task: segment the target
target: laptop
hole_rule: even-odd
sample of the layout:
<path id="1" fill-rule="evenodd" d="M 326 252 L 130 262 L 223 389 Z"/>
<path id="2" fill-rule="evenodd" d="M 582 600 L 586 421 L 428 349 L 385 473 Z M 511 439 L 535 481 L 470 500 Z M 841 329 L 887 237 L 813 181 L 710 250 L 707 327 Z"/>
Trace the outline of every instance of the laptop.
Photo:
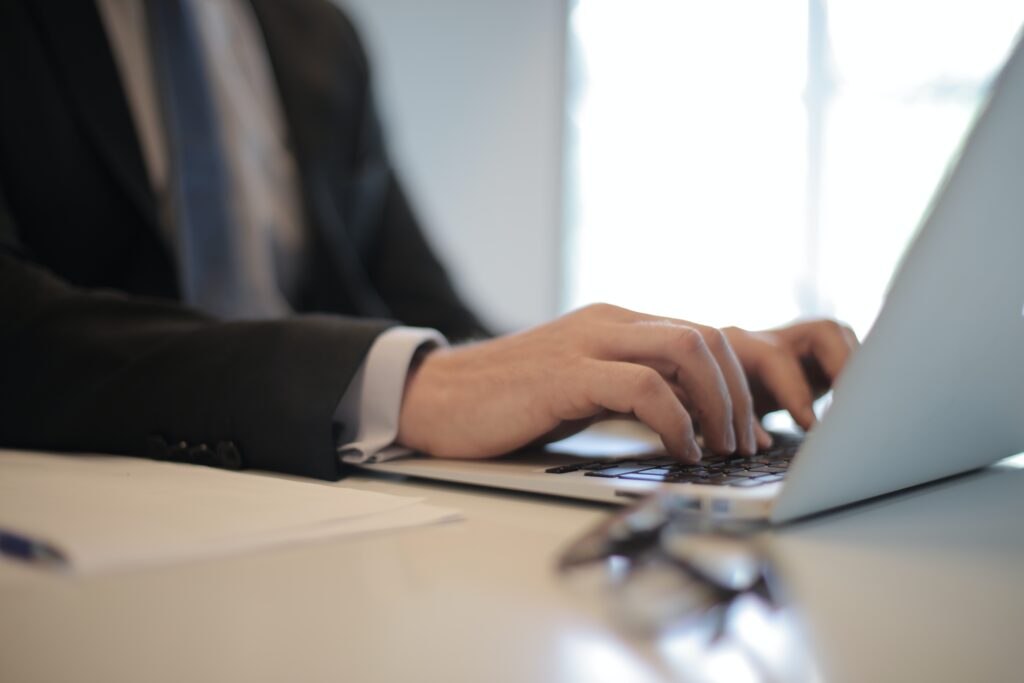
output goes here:
<path id="1" fill-rule="evenodd" d="M 738 457 L 711 459 L 693 467 L 674 462 L 642 435 L 585 434 L 541 451 L 479 461 L 447 460 L 416 456 L 363 466 L 369 470 L 608 502 L 627 502 L 656 489 L 672 491 L 687 506 L 719 516 L 785 521 L 980 468 L 1024 450 L 1024 41 L 1018 41 L 923 219 L 922 225 L 895 275 L 876 323 L 834 388 L 830 410 L 804 440 L 781 437 L 773 450 L 745 460 Z"/>

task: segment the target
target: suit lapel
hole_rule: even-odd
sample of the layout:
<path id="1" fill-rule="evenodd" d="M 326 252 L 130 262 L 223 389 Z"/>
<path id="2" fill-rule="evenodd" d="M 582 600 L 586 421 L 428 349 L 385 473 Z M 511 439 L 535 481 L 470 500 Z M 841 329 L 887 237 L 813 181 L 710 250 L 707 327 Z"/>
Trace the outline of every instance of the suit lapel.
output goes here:
<path id="1" fill-rule="evenodd" d="M 345 308 L 370 317 L 389 318 L 394 316 L 372 284 L 360 257 L 359 245 L 346 219 L 346 203 L 353 201 L 357 193 L 352 188 L 352 160 L 357 151 L 352 145 L 359 126 L 357 118 L 363 114 L 358 90 L 362 83 L 347 76 L 343 66 L 356 73 L 354 62 L 361 60 L 354 36 L 340 32 L 339 9 L 329 2 L 282 2 L 278 0 L 251 0 L 265 41 L 299 170 L 307 221 L 326 246 L 326 254 L 334 273 L 344 282 Z"/>
<path id="2" fill-rule="evenodd" d="M 65 3 L 29 2 L 29 8 L 36 16 L 44 38 L 58 68 L 65 78 L 64 83 L 87 131 L 101 156 L 151 227 L 159 232 L 156 204 L 123 88 L 100 17 L 94 2 L 78 1 Z"/>

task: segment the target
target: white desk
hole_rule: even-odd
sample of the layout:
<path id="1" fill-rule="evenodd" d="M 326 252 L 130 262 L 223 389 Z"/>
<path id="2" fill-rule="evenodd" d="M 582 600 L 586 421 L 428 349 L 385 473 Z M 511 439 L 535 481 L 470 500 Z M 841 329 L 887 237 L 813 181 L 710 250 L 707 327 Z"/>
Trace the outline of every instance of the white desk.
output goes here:
<path id="1" fill-rule="evenodd" d="M 467 681 L 652 681 L 694 677 L 704 667 L 699 653 L 670 658 L 656 641 L 622 635 L 607 617 L 604 598 L 568 585 L 554 573 L 553 562 L 565 545 L 607 514 L 602 506 L 451 486 L 355 477 L 344 484 L 369 490 L 425 497 L 429 502 L 464 510 L 464 522 L 276 550 L 194 564 L 85 579 L 58 578 L 6 562 L 0 563 L 0 682 L 53 681 Z M 1024 470 L 1003 469 L 849 510 L 775 534 L 771 543 L 814 651 L 822 681 L 1022 681 L 1024 670 L 1019 654 L 1024 620 Z"/>

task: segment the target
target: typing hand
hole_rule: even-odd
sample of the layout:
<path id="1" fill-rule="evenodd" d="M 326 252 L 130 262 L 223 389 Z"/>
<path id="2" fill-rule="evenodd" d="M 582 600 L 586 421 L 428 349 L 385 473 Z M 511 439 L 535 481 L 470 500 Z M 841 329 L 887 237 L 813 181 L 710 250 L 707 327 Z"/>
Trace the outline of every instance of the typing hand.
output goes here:
<path id="1" fill-rule="evenodd" d="M 817 320 L 798 323 L 767 331 L 753 332 L 733 327 L 723 329 L 745 372 L 753 393 L 755 408 L 758 415 L 780 409 L 786 409 L 803 429 L 810 429 L 816 421 L 812 406 L 813 401 L 828 391 L 859 343 L 854 333 L 849 327 L 831 320 Z"/>
<path id="2" fill-rule="evenodd" d="M 803 381 L 799 351 L 805 335 L 787 332 L 801 326 L 754 334 L 734 328 L 731 332 L 741 342 L 746 357 L 738 356 L 724 331 L 694 323 L 645 315 L 600 303 L 577 311 L 547 324 L 498 339 L 429 353 L 409 376 L 402 407 L 397 442 L 411 448 L 443 457 L 486 457 L 506 453 L 554 434 L 564 436 L 612 413 L 631 414 L 658 432 L 669 454 L 690 462 L 700 460 L 694 425 L 698 424 L 706 446 L 716 453 L 752 454 L 770 441 L 755 415 L 755 404 L 743 368 L 749 366 L 780 404 L 804 407 L 791 387 Z M 791 353 L 788 364 L 778 358 Z M 801 374 L 798 379 L 782 375 Z"/>

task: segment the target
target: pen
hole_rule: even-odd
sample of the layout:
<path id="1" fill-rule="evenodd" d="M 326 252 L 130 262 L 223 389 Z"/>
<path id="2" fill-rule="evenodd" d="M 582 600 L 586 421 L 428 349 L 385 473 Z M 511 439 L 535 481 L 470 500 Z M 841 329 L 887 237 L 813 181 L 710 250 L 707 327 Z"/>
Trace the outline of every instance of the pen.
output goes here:
<path id="1" fill-rule="evenodd" d="M 0 556 L 10 557 L 28 563 L 44 566 L 48 568 L 63 568 L 68 566 L 68 561 L 65 555 L 51 544 L 0 528 Z"/>

